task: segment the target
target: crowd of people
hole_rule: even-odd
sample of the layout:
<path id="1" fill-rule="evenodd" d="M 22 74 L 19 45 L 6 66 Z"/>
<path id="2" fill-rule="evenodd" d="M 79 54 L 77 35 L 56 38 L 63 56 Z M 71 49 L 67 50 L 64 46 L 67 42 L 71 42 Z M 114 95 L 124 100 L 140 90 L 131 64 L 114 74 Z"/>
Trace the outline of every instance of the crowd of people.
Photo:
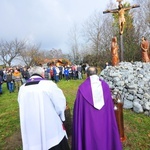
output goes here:
<path id="1" fill-rule="evenodd" d="M 20 86 L 27 81 L 30 77 L 28 70 L 30 68 L 24 67 L 10 67 L 8 68 L 4 68 L 0 70 L 0 93 L 1 95 L 3 91 L 3 87 L 2 86 L 5 81 L 7 85 L 7 89 L 8 89 L 10 93 L 14 92 L 14 90 L 19 91 Z"/>
<path id="2" fill-rule="evenodd" d="M 70 65 L 64 66 L 60 66 L 54 65 L 52 66 L 47 67 L 49 68 L 44 68 L 45 72 L 45 78 L 49 80 L 54 80 L 56 83 L 60 81 L 58 80 L 64 79 L 68 81 L 69 80 L 75 79 L 74 80 L 78 79 L 82 79 L 82 74 L 85 73 L 86 67 L 84 68 L 80 65 L 76 65 L 68 66 Z"/>
<path id="3" fill-rule="evenodd" d="M 11 93 L 15 91 L 19 91 L 20 86 L 25 83 L 27 82 L 27 81 L 30 77 L 29 72 L 32 67 L 28 67 L 24 66 L 25 67 L 10 67 L 4 68 L 0 70 L 0 94 L 2 94 L 3 88 L 2 90 L 2 85 L 5 81 L 7 84 L 7 88 L 9 91 Z M 70 65 L 65 66 L 61 66 L 54 65 L 44 68 L 43 66 L 44 72 L 44 77 L 45 79 L 54 81 L 56 83 L 63 79 L 67 81 L 72 80 L 81 79 L 83 78 L 83 74 L 85 74 L 85 72 L 87 65 L 84 67 L 83 67 L 80 65 L 76 65 L 68 66 Z"/>

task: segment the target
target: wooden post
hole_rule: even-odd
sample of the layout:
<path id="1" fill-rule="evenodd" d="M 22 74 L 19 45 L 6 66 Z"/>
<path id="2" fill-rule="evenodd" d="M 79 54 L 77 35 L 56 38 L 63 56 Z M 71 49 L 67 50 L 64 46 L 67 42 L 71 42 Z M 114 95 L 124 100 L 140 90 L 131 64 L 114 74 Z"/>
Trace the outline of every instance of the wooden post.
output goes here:
<path id="1" fill-rule="evenodd" d="M 120 51 L 121 55 L 120 53 L 121 59 L 121 61 L 124 61 L 124 51 L 123 38 L 123 34 L 120 34 Z"/>

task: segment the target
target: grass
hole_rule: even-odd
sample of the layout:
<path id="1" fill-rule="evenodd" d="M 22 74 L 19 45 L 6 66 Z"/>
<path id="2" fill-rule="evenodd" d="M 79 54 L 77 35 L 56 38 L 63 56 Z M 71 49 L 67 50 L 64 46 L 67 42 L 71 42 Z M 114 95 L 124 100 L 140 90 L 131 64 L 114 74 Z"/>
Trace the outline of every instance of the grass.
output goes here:
<path id="1" fill-rule="evenodd" d="M 19 129 L 19 119 L 18 108 L 17 97 L 17 93 L 9 93 L 6 87 L 6 85 L 4 82 L 3 87 L 3 93 L 0 97 L 0 149 L 5 149 L 6 139 L 12 135 L 13 135 L 14 132 Z"/>
<path id="2" fill-rule="evenodd" d="M 136 114 L 132 111 L 130 110 L 125 110 L 124 113 L 124 117 L 125 131 L 127 136 L 127 140 L 124 144 L 124 149 L 128 150 L 129 149 L 142 150 L 149 150 L 150 148 L 150 117 L 146 116 L 142 114 Z"/>
<path id="3" fill-rule="evenodd" d="M 0 150 L 20 150 L 22 149 L 21 142 L 20 131 L 19 116 L 18 107 L 17 96 L 17 92 L 11 93 L 9 93 L 6 87 L 6 85 L 4 82 L 3 87 L 3 93 L 0 97 Z M 127 136 L 127 140 L 123 143 L 124 149 L 125 150 L 149 150 L 150 148 L 150 117 L 146 116 L 142 114 L 137 114 L 135 113 L 131 110 L 124 110 L 124 119 L 125 135 Z M 72 113 L 74 101 L 78 87 L 83 81 L 84 80 L 73 80 L 67 81 L 63 80 L 58 83 L 58 86 L 63 90 L 65 97 L 66 95 L 67 102 L 70 108 Z"/>

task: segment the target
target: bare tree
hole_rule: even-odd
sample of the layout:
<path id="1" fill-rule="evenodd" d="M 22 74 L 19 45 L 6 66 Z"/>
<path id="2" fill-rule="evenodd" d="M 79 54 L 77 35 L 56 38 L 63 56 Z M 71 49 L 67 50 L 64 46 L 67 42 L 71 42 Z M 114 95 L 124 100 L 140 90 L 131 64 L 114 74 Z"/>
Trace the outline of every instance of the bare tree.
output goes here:
<path id="1" fill-rule="evenodd" d="M 63 58 L 63 54 L 61 49 L 57 49 L 53 48 L 53 49 L 47 52 L 47 56 L 49 59 L 56 58 L 56 59 Z"/>
<path id="2" fill-rule="evenodd" d="M 137 33 L 139 34 L 139 38 L 141 38 L 142 35 L 143 37 L 143 35 L 149 38 L 150 38 L 150 0 L 135 0 L 137 4 L 140 4 L 140 9 L 138 9 L 138 10 L 134 12 L 134 16 L 135 20 L 134 21 L 136 28 Z"/>
<path id="3" fill-rule="evenodd" d="M 68 35 L 69 39 L 68 38 L 68 43 L 71 51 L 72 59 L 73 59 L 72 62 L 78 64 L 80 63 L 80 35 L 79 30 L 77 26 L 77 25 L 74 24 L 73 28 L 71 29 Z"/>
<path id="4" fill-rule="evenodd" d="M 41 55 L 43 53 L 40 53 L 39 49 L 39 45 L 27 45 L 25 51 L 24 49 L 21 53 L 21 58 L 27 66 L 37 65 L 37 64 L 41 63 L 41 62 L 43 58 Z"/>
<path id="5" fill-rule="evenodd" d="M 109 49 L 110 49 L 110 43 L 113 32 L 112 27 L 112 22 L 111 24 L 112 18 L 111 16 L 105 16 L 105 19 L 100 12 L 96 12 L 84 23 L 83 28 L 84 35 L 86 42 L 86 44 L 88 44 L 90 48 L 90 55 L 88 55 L 88 57 L 91 56 L 93 57 L 93 53 L 95 55 L 95 59 L 96 63 L 94 64 L 99 65 L 104 61 L 103 58 L 107 61 L 106 58 L 103 57 L 102 54 Z"/>
<path id="6" fill-rule="evenodd" d="M 6 65 L 11 66 L 12 61 L 18 57 L 20 56 L 21 52 L 25 49 L 26 43 L 25 41 L 19 41 L 16 39 L 13 41 L 9 41 L 11 42 L 5 41 L 2 40 L 0 43 L 0 60 Z"/>

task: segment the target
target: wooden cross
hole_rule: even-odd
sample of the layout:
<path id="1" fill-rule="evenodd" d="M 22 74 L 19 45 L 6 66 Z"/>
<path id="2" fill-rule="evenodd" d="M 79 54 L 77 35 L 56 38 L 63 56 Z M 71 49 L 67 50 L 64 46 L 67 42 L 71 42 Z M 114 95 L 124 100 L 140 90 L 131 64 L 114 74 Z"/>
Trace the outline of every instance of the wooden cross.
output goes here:
<path id="1" fill-rule="evenodd" d="M 129 9 L 140 7 L 140 5 L 135 5 L 128 7 L 123 7 L 122 3 L 120 3 L 124 0 L 118 0 L 116 1 L 120 4 L 118 4 L 118 8 L 116 9 L 109 10 L 103 11 L 103 14 L 108 13 L 118 13 L 119 19 L 119 32 L 121 36 L 123 33 L 124 28 L 124 24 L 126 20 L 125 19 L 125 11 L 127 10 L 131 10 Z"/>

